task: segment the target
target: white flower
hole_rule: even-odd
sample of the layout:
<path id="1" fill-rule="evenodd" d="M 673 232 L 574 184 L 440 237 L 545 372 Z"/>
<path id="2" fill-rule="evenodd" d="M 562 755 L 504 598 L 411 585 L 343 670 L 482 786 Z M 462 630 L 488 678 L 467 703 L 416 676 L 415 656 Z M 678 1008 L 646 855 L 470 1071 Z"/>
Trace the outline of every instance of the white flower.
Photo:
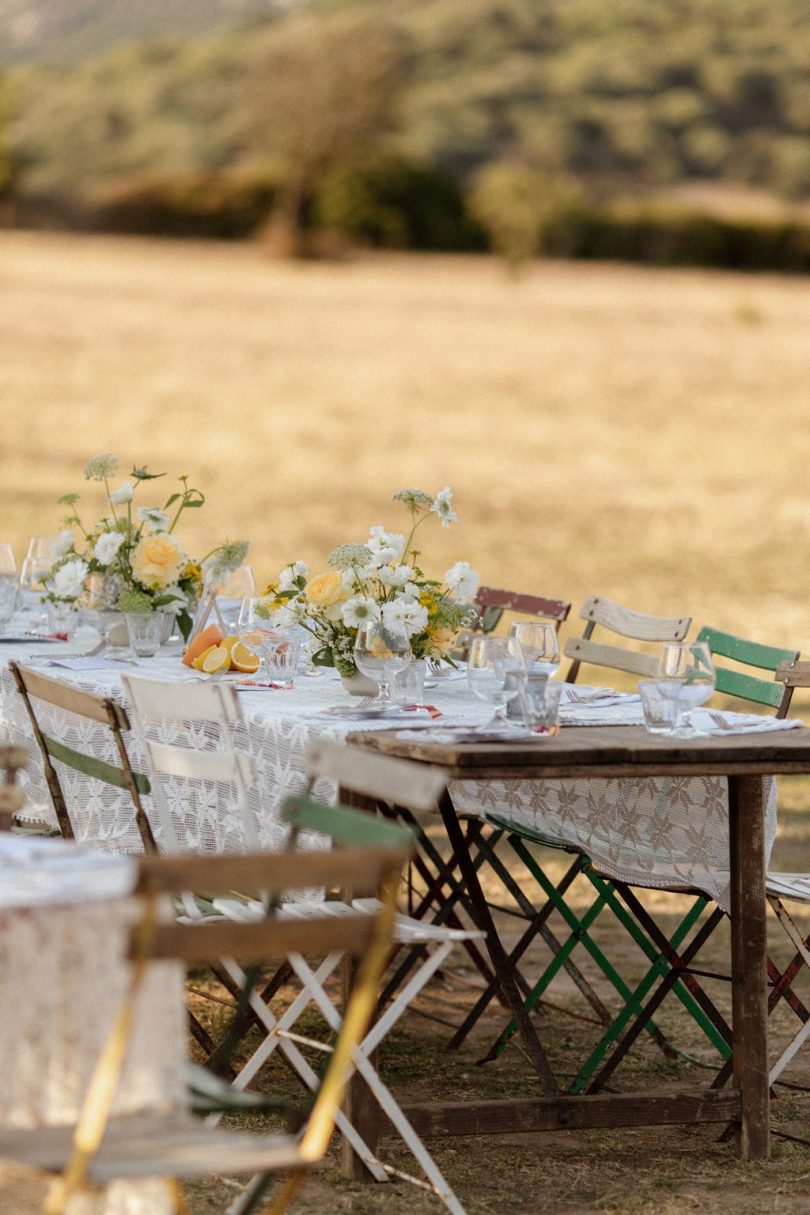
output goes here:
<path id="1" fill-rule="evenodd" d="M 124 534 L 117 532 L 105 532 L 97 540 L 93 550 L 93 554 L 96 560 L 102 565 L 109 565 L 115 557 L 124 541 Z"/>
<path id="2" fill-rule="evenodd" d="M 84 470 L 84 478 L 88 480 L 105 481 L 114 475 L 117 470 L 118 464 L 117 458 L 109 452 L 104 452 L 90 460 Z"/>
<path id="3" fill-rule="evenodd" d="M 426 628 L 428 621 L 428 615 L 427 608 L 412 599 L 406 599 L 398 598 L 384 605 L 382 609 L 382 616 L 383 622 L 387 627 L 403 631 L 409 638 L 421 632 Z"/>
<path id="4" fill-rule="evenodd" d="M 110 493 L 110 500 L 113 505 L 122 505 L 128 503 L 133 499 L 134 493 L 134 488 L 130 480 L 125 480 L 118 489 Z"/>
<path id="5" fill-rule="evenodd" d="M 397 597 L 398 599 L 402 598 L 418 600 L 421 594 L 421 588 L 415 582 L 408 582 L 403 585 Z"/>
<path id="6" fill-rule="evenodd" d="M 52 557 L 55 562 L 61 560 L 70 551 L 73 546 L 74 539 L 72 530 L 66 530 L 61 532 L 58 538 L 53 542 L 52 549 Z"/>
<path id="7" fill-rule="evenodd" d="M 75 599 L 81 592 L 88 573 L 88 568 L 85 562 L 77 558 L 65 562 L 54 574 L 52 585 L 54 595 L 60 599 Z"/>
<path id="8" fill-rule="evenodd" d="M 165 531 L 169 522 L 169 518 L 166 513 L 157 508 L 140 507 L 137 512 L 138 519 L 148 526 L 148 530 L 153 531 Z"/>
<path id="9" fill-rule="evenodd" d="M 468 563 L 462 561 L 455 564 L 447 571 L 444 577 L 445 583 L 451 592 L 459 599 L 465 602 L 471 601 L 475 596 L 480 580 L 478 574 L 472 570 Z"/>
<path id="10" fill-rule="evenodd" d="M 188 601 L 180 586 L 175 584 L 160 589 L 160 599 L 171 597 L 170 602 L 161 605 L 161 610 L 176 616 L 179 615 L 182 610 L 188 606 Z"/>
<path id="11" fill-rule="evenodd" d="M 386 565 L 400 557 L 404 549 L 405 539 L 403 535 L 389 533 L 381 526 L 375 526 L 370 529 L 370 538 L 367 545 L 374 557 L 374 564 L 378 566 Z"/>
<path id="12" fill-rule="evenodd" d="M 438 492 L 430 508 L 431 513 L 436 513 L 439 517 L 443 527 L 449 527 L 452 522 L 458 521 L 458 516 L 453 510 L 451 505 L 452 497 L 450 486 L 446 486 Z"/>
<path id="13" fill-rule="evenodd" d="M 375 600 L 367 596 L 357 595 L 347 601 L 342 605 L 341 616 L 344 625 L 349 628 L 358 626 L 362 623 L 380 621 L 380 608 Z"/>
<path id="14" fill-rule="evenodd" d="M 377 572 L 377 576 L 382 585 L 396 588 L 405 586 L 409 581 L 413 572 L 410 566 L 404 565 L 393 567 L 386 565 Z"/>
<path id="15" fill-rule="evenodd" d="M 287 606 L 283 606 L 270 611 L 266 617 L 267 625 L 270 629 L 281 631 L 286 631 L 293 627 L 297 622 L 297 615 Z"/>
<path id="16" fill-rule="evenodd" d="M 307 563 L 301 561 L 297 561 L 285 567 L 278 576 L 276 585 L 277 591 L 282 592 L 294 589 L 296 580 L 301 577 L 307 577 L 309 570 Z"/>

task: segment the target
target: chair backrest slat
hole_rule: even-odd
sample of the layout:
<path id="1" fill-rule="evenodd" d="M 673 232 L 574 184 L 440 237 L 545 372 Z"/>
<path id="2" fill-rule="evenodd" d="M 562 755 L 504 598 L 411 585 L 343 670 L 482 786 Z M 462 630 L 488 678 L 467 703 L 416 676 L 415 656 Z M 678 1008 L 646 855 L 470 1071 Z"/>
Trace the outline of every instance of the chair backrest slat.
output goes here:
<path id="1" fill-rule="evenodd" d="M 92 778 L 127 791 L 130 787 L 130 777 L 124 770 L 97 758 L 83 753 L 46 735 L 42 735 L 49 755 L 67 766 Z M 147 777 L 141 773 L 132 772 L 131 776 L 140 794 L 150 794 L 150 783 Z"/>
<path id="2" fill-rule="evenodd" d="M 327 806 L 304 795 L 288 797 L 282 808 L 282 818 L 299 830 L 311 830 L 329 836 L 333 842 L 345 847 L 357 846 L 394 847 L 401 846 L 411 834 L 410 830 L 388 820 L 374 817 L 367 812 L 346 807 Z"/>
<path id="3" fill-rule="evenodd" d="M 227 957 L 243 963 L 281 958 L 291 953 L 316 954 L 338 950 L 361 956 L 367 948 L 375 929 L 374 920 L 359 912 L 351 916 L 280 920 L 273 917 L 250 924 L 217 921 L 209 924 L 190 925 L 177 923 L 158 925 L 149 943 L 149 955 L 154 959 L 181 959 L 188 965 L 198 965 L 219 957 Z"/>
<path id="4" fill-rule="evenodd" d="M 335 781 L 341 787 L 370 798 L 424 812 L 436 809 L 440 797 L 447 785 L 447 775 L 440 769 L 404 760 L 347 748 L 344 744 L 320 737 L 311 741 L 304 755 L 303 766 L 308 775 L 324 777 Z"/>
<path id="5" fill-rule="evenodd" d="M 645 643 L 683 640 L 691 627 L 691 617 L 664 617 L 642 613 L 625 607 L 603 596 L 589 596 L 583 603 L 578 616 L 586 622 L 582 636 L 567 639 L 563 651 L 572 661 L 565 677 L 568 682 L 576 682 L 582 662 L 646 677 L 655 676 L 657 669 L 657 657 L 633 649 L 592 641 L 591 637 L 597 625 L 619 636 Z"/>
<path id="6" fill-rule="evenodd" d="M 256 775 L 249 755 L 219 750 L 206 751 L 160 743 L 150 742 L 149 753 L 155 768 L 161 773 L 181 779 L 191 779 L 226 782 L 240 780 L 249 785 Z"/>
<path id="7" fill-rule="evenodd" d="M 481 609 L 479 628 L 486 633 L 496 628 L 505 610 L 553 621 L 559 627 L 568 617 L 571 607 L 570 602 L 490 587 L 479 587 L 475 597 L 475 605 Z"/>
<path id="8" fill-rule="evenodd" d="M 695 639 L 707 643 L 714 657 L 726 658 L 755 669 L 771 672 L 775 680 L 781 664 L 795 663 L 799 656 L 798 651 L 750 641 L 708 626 L 703 626 Z M 751 702 L 766 705 L 777 709 L 776 717 L 781 718 L 787 714 L 795 684 L 787 683 L 781 686 L 773 681 L 715 663 L 717 691 Z"/>
<path id="9" fill-rule="evenodd" d="M 775 679 L 787 686 L 794 687 L 810 687 L 810 660 L 785 660 L 778 664 L 775 674 Z"/>
<path id="10" fill-rule="evenodd" d="M 127 731 L 130 727 L 126 713 L 122 706 L 106 699 L 41 674 L 28 668 L 17 667 L 24 674 L 25 687 L 29 696 L 34 696 L 58 708 L 98 722 L 107 726 L 111 725 L 111 712 L 116 718 L 120 729 Z"/>

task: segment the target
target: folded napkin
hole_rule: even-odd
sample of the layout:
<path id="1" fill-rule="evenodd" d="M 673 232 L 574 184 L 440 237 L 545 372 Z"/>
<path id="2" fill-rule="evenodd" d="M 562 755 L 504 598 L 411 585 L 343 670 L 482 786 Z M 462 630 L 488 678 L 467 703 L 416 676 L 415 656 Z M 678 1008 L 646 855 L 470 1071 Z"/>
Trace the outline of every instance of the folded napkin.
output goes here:
<path id="1" fill-rule="evenodd" d="M 698 732 L 713 736 L 720 736 L 772 732 L 802 727 L 804 723 L 798 719 L 782 720 L 767 716 L 727 711 L 721 712 L 700 708 L 691 711 L 691 723 Z"/>
<path id="2" fill-rule="evenodd" d="M 563 684 L 560 703 L 561 708 L 571 705 L 587 705 L 602 708 L 614 705 L 621 705 L 640 704 L 640 697 L 638 693 L 621 692 L 605 687 L 593 687 L 571 684 Z"/>
<path id="3" fill-rule="evenodd" d="M 100 656 L 94 657 L 84 656 L 76 657 L 54 658 L 50 660 L 49 665 L 73 671 L 84 671 L 126 669 L 135 664 L 129 660 Z"/>
<path id="4" fill-rule="evenodd" d="M 629 697 L 619 702 L 603 701 L 591 704 L 579 705 L 574 704 L 560 705 L 558 718 L 561 725 L 570 726 L 592 726 L 605 725 L 609 726 L 632 725 L 640 725 L 645 722 L 639 697 Z"/>
<path id="5" fill-rule="evenodd" d="M 442 726 L 440 727 L 401 730 L 397 732 L 396 737 L 403 740 L 416 739 L 445 744 L 525 741 L 540 738 L 544 736 L 521 727 L 507 728 L 478 729 L 469 726 L 453 727 Z"/>

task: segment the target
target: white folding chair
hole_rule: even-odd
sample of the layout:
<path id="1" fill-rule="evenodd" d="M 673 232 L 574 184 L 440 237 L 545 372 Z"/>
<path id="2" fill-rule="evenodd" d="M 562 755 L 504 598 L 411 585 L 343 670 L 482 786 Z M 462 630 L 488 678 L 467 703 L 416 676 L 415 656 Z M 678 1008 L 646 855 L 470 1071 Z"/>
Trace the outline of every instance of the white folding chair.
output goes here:
<path id="1" fill-rule="evenodd" d="M 241 834 L 251 849 L 260 835 L 248 794 L 255 779 L 251 758 L 234 747 L 234 732 L 242 721 L 235 690 L 225 683 L 166 685 L 128 675 L 122 677 L 132 708 L 132 719 L 151 767 L 162 840 L 169 850 L 183 849 L 178 836 L 178 820 L 193 814 L 194 783 L 232 786 L 233 794 L 223 813 L 236 815 L 233 842 Z M 421 922 L 398 913 L 394 930 L 395 945 L 426 946 L 427 955 L 380 1015 L 355 1054 L 353 1064 L 426 1176 L 428 1188 L 441 1199 L 452 1215 L 464 1215 L 463 1208 L 370 1060 L 374 1051 L 447 958 L 455 944 L 483 936 L 476 930 L 454 930 Z M 323 740 L 313 745 L 301 762 L 310 779 L 326 778 L 362 796 L 404 805 L 417 814 L 434 810 L 446 783 L 442 774 L 405 761 L 379 756 L 347 759 L 347 749 L 340 744 Z M 294 1025 L 312 1003 L 335 1030 L 341 1019 L 325 987 L 343 961 L 341 953 L 332 953 L 314 971 L 301 956 L 288 959 L 302 988 L 282 1013 L 276 1013 L 257 990 L 251 993 L 248 1006 L 266 1035 L 232 1082 L 236 1090 L 245 1088 L 278 1048 L 306 1086 L 315 1089 L 318 1077 L 300 1050 Z M 424 1187 L 426 1183 L 382 1162 L 342 1112 L 335 1123 L 348 1144 L 376 1180 L 385 1182 L 390 1174 Z M 325 910 L 335 916 L 376 913 L 376 900 L 365 898 L 325 903 L 316 895 L 290 904 L 285 910 L 289 918 L 321 917 Z M 252 900 L 217 898 L 208 910 L 232 919 L 249 919 L 262 913 L 261 904 Z M 244 971 L 232 960 L 222 958 L 222 966 L 235 990 L 244 986 Z M 190 915 L 200 915 L 197 901 L 188 896 Z M 182 745 L 160 739 L 184 734 Z M 182 781 L 183 797 L 172 785 Z M 177 724 L 187 722 L 185 733 Z"/>

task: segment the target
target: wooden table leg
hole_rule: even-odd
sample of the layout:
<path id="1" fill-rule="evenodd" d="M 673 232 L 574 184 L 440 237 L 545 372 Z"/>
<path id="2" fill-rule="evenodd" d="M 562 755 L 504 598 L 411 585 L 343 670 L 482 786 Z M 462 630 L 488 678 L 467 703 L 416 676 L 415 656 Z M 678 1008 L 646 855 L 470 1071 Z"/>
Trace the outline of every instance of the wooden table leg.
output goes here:
<path id="1" fill-rule="evenodd" d="M 733 1063 L 734 1085 L 740 1089 L 742 1110 L 738 1144 L 740 1156 L 747 1160 L 765 1161 L 770 1155 L 770 1097 L 768 1076 L 766 967 L 767 963 L 763 780 L 758 777 L 728 776 L 731 883 L 731 928 Z"/>
<path id="2" fill-rule="evenodd" d="M 530 1017 L 526 1009 L 514 976 L 514 971 L 500 940 L 478 879 L 477 871 L 469 851 L 449 794 L 445 791 L 439 805 L 446 830 L 464 879 L 477 927 L 486 933 L 486 943 L 502 995 L 517 1024 L 527 1052 L 537 1072 L 546 1096 L 557 1096 L 559 1089 Z"/>

